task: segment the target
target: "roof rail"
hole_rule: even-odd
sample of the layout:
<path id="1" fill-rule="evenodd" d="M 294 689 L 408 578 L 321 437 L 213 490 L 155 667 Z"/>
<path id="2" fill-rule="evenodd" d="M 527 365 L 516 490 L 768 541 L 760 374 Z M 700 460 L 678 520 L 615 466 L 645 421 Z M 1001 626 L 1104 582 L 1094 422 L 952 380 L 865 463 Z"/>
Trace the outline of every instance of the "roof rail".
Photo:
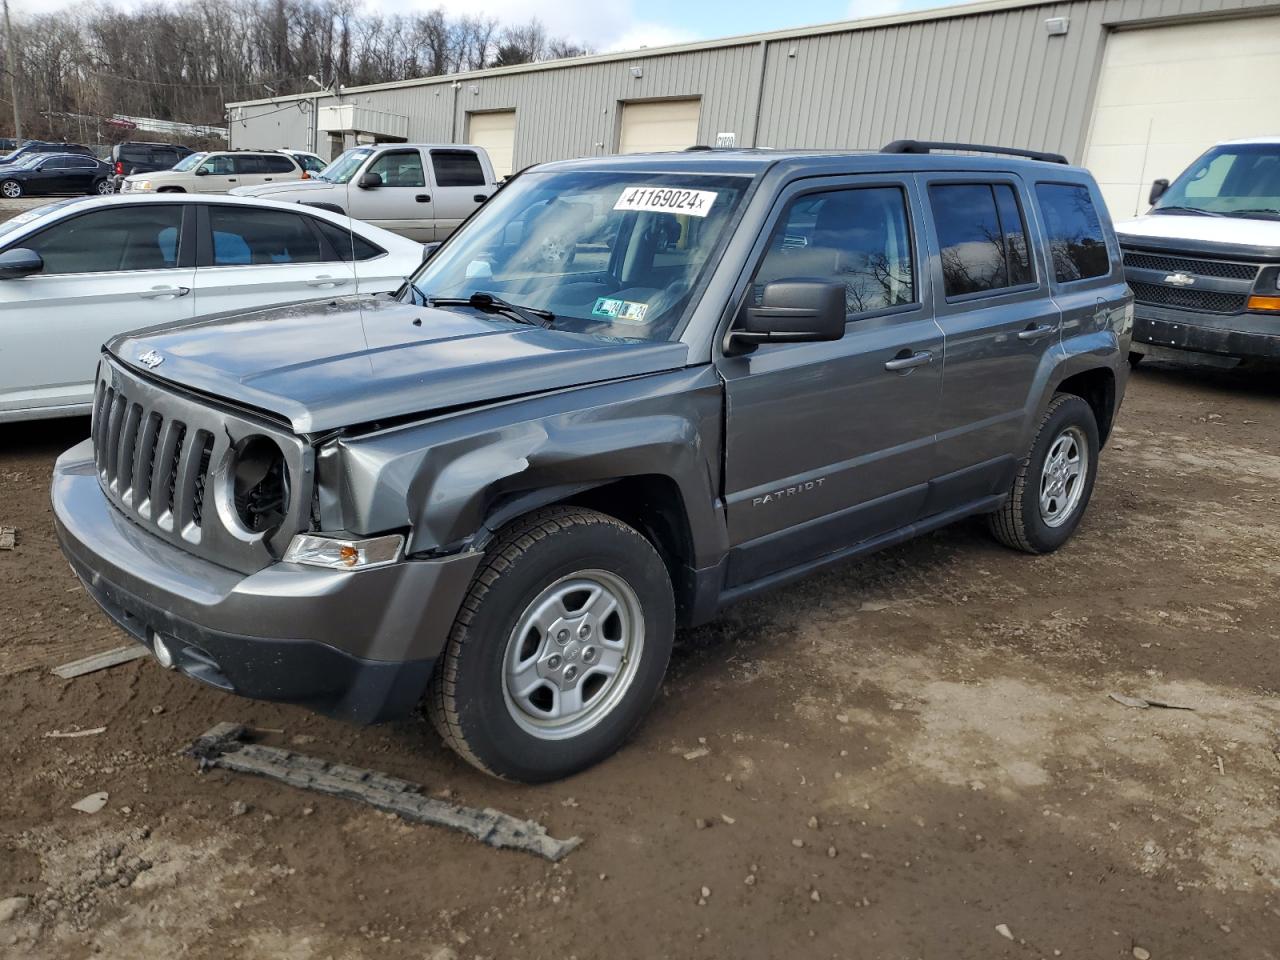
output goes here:
<path id="1" fill-rule="evenodd" d="M 881 153 L 918 154 L 927 154 L 935 150 L 964 151 L 1008 155 L 1046 162 L 1069 165 L 1068 159 L 1063 154 L 1001 146 L 935 141 L 921 141 L 905 139 L 893 141 L 881 148 Z"/>

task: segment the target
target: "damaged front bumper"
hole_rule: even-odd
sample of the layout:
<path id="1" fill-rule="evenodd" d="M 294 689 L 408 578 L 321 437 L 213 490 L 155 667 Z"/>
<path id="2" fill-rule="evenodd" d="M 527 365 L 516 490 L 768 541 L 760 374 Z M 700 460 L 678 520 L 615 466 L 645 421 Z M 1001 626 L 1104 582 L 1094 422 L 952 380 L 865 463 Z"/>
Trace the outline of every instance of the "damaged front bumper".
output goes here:
<path id="1" fill-rule="evenodd" d="M 247 697 L 294 703 L 354 722 L 375 722 L 407 714 L 421 697 L 481 556 L 475 552 L 424 560 L 411 559 L 364 571 L 337 571 L 279 562 L 248 576 L 191 555 L 147 532 L 111 505 L 99 486 L 90 441 L 64 452 L 55 465 L 51 496 L 61 548 L 86 588 L 112 619 L 167 665 L 209 685 Z"/>
<path id="2" fill-rule="evenodd" d="M 1165 350 L 1191 352 L 1212 356 L 1271 361 L 1280 361 L 1280 316 L 1264 314 L 1211 314 L 1139 303 L 1135 307 L 1135 320 L 1133 338 L 1135 352 L 1159 354 Z"/>

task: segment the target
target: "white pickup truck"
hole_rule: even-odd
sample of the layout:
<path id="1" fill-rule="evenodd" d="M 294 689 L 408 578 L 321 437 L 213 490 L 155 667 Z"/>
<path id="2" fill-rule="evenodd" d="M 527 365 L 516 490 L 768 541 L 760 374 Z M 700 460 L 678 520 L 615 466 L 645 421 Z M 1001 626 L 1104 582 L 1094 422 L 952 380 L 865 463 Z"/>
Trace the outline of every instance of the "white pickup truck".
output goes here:
<path id="1" fill-rule="evenodd" d="M 296 202 L 340 213 L 424 243 L 445 240 L 463 220 L 496 190 L 496 180 L 489 157 L 483 148 L 467 145 L 432 145 L 391 143 L 357 147 L 344 152 L 310 180 L 234 189 L 233 194 Z"/>
<path id="2" fill-rule="evenodd" d="M 1145 356 L 1175 358 L 1197 355 L 1201 361 L 1230 367 L 1242 362 L 1280 363 L 1280 137 L 1222 142 L 1213 146 L 1173 181 L 1156 180 L 1148 197 L 1152 206 L 1147 215 L 1114 224 L 1123 253 L 1127 281 L 1135 293 L 1135 316 L 1131 360 L 1135 364 Z"/>

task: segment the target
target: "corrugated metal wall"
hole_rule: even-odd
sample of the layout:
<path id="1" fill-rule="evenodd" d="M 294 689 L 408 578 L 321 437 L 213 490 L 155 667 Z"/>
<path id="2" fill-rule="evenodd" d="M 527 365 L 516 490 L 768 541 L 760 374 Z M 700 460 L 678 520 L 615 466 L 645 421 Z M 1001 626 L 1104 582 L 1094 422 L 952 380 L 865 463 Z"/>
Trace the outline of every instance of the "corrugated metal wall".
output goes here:
<path id="1" fill-rule="evenodd" d="M 411 86 L 349 93 L 344 99 L 408 117 L 411 142 L 465 141 L 469 112 L 516 109 L 515 169 L 539 161 L 614 153 L 617 147 L 621 103 L 628 100 L 701 96 L 699 142 L 714 143 L 717 133 L 733 132 L 742 146 L 873 148 L 900 137 L 995 143 L 1061 151 L 1077 162 L 1083 157 L 1089 116 L 1107 32 L 1118 26 L 1243 10 L 1280 12 L 1280 0 L 1078 0 L 860 29 L 654 55 L 640 51 L 628 58 L 516 73 L 464 75 Z M 231 122 L 234 146 L 310 146 L 310 115 L 293 103 L 231 107 L 246 119 Z M 1049 36 L 1043 22 L 1050 17 L 1070 18 L 1067 36 Z"/>

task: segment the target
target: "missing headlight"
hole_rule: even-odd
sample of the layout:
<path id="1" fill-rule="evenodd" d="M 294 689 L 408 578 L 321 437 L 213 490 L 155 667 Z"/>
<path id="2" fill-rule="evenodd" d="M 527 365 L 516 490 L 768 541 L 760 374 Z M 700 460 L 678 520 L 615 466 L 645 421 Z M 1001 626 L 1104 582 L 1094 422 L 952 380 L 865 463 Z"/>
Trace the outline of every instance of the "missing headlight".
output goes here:
<path id="1" fill-rule="evenodd" d="M 270 532 L 282 524 L 288 509 L 290 492 L 288 471 L 283 454 L 278 445 L 266 437 L 254 436 L 242 442 L 237 452 L 233 476 L 233 502 L 238 517 L 245 528 L 254 533 Z"/>

